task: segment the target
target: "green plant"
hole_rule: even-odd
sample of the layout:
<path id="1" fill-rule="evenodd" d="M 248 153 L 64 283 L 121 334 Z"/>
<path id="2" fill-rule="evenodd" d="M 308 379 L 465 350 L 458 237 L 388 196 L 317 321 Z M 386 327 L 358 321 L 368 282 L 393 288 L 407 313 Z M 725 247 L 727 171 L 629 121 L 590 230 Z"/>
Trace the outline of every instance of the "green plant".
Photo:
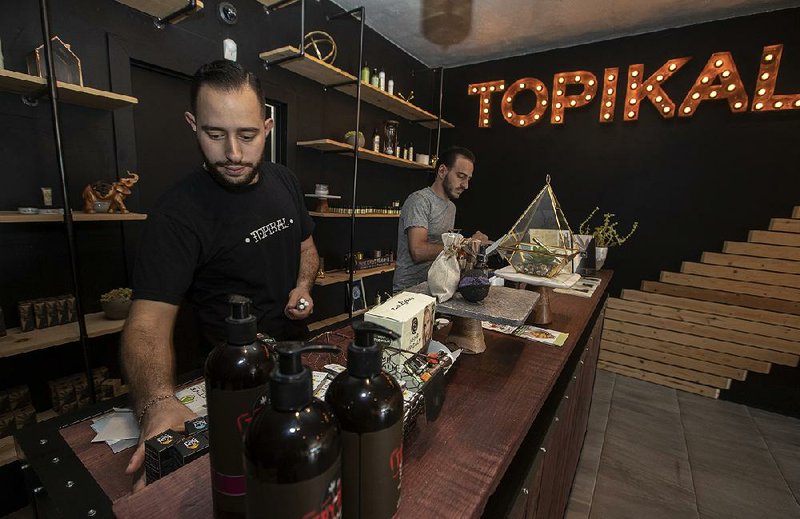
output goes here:
<path id="1" fill-rule="evenodd" d="M 618 221 L 611 221 L 615 214 L 613 213 L 604 213 L 602 224 L 596 227 L 591 228 L 590 223 L 593 216 L 599 211 L 599 207 L 595 207 L 589 215 L 579 226 L 579 234 L 589 234 L 593 235 L 597 247 L 610 247 L 622 245 L 634 234 L 638 227 L 638 221 L 634 222 L 630 230 L 626 235 L 622 236 L 617 232 Z"/>
<path id="2" fill-rule="evenodd" d="M 129 288 L 117 288 L 102 294 L 100 298 L 101 302 L 105 302 L 130 300 L 132 297 L 132 290 Z"/>

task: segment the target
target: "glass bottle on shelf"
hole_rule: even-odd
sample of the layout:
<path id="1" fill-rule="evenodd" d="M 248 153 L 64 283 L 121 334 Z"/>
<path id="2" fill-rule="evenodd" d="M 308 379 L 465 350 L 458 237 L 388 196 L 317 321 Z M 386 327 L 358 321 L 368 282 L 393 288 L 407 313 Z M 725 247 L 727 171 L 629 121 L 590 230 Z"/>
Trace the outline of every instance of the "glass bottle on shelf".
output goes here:
<path id="1" fill-rule="evenodd" d="M 374 131 L 372 138 L 372 150 L 376 152 L 380 152 L 380 136 L 378 131 L 377 128 Z"/>
<path id="2" fill-rule="evenodd" d="M 360 78 L 362 82 L 369 83 L 370 81 L 370 69 L 366 61 L 365 60 L 363 68 L 361 70 L 361 78 Z"/>
<path id="3" fill-rule="evenodd" d="M 371 78 L 370 79 L 370 84 L 375 87 L 379 89 L 379 78 L 377 69 L 373 69 Z"/>

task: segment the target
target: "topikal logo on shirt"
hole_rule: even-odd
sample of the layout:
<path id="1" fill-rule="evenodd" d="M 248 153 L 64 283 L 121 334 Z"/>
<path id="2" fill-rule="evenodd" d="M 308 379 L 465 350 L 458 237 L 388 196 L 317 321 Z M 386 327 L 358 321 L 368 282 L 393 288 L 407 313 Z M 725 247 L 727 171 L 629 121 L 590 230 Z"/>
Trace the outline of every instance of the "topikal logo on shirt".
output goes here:
<path id="1" fill-rule="evenodd" d="M 244 239 L 245 243 L 256 243 L 277 233 L 289 229 L 294 222 L 292 218 L 288 219 L 284 217 L 276 220 L 260 227 L 249 232 L 249 236 Z"/>

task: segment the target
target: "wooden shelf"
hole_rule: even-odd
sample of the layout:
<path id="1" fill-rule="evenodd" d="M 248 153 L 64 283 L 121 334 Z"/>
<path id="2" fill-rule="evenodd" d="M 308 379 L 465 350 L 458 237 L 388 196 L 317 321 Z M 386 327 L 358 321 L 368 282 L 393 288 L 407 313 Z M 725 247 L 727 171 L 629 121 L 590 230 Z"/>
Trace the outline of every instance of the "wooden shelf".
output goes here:
<path id="1" fill-rule="evenodd" d="M 141 213 L 99 213 L 91 214 L 80 211 L 73 211 L 73 220 L 77 222 L 96 221 L 141 221 L 147 219 L 147 214 Z M 21 214 L 16 211 L 0 211 L 0 223 L 31 223 L 54 222 L 62 222 L 64 218 L 62 214 L 39 214 L 29 215 Z"/>
<path id="2" fill-rule="evenodd" d="M 350 218 L 350 214 L 324 212 L 309 211 L 309 215 L 317 217 L 330 218 Z M 376 213 L 372 214 L 355 214 L 356 218 L 399 218 L 400 214 L 383 214 Z"/>
<path id="3" fill-rule="evenodd" d="M 58 81 L 57 86 L 60 100 L 66 103 L 98 109 L 111 110 L 137 104 L 139 100 L 134 97 Z M 46 79 L 22 73 L 0 69 L 0 90 L 23 95 L 37 95 L 47 89 Z"/>
<path id="4" fill-rule="evenodd" d="M 432 170 L 431 166 L 381 153 L 365 148 L 359 147 L 359 156 L 365 160 L 411 169 L 428 170 Z M 348 144 L 329 139 L 318 139 L 317 140 L 303 141 L 297 142 L 298 146 L 309 148 L 325 152 L 338 152 L 342 154 L 353 155 L 353 147 Z"/>
<path id="5" fill-rule="evenodd" d="M 309 324 L 308 327 L 310 331 L 315 331 L 346 320 L 350 317 L 348 313 L 344 313 L 336 316 Z M 354 317 L 361 315 L 367 312 L 367 309 L 355 311 L 353 314 Z"/>
<path id="6" fill-rule="evenodd" d="M 8 336 L 0 337 L 0 358 L 9 357 L 72 342 L 79 341 L 79 324 L 75 322 L 27 332 L 21 332 L 19 328 L 8 329 Z M 102 312 L 85 315 L 88 337 L 96 337 L 121 331 L 124 325 L 125 320 L 108 320 Z"/>
<path id="7" fill-rule="evenodd" d="M 163 18 L 187 6 L 189 0 L 117 0 L 118 2 L 156 18 Z M 174 24 L 184 19 L 194 13 L 203 9 L 204 5 L 202 0 L 198 0 L 195 9 L 169 22 Z"/>
<path id="8" fill-rule="evenodd" d="M 345 270 L 335 270 L 326 272 L 325 278 L 315 280 L 315 284 L 319 286 L 324 286 L 349 281 L 349 273 Z M 393 271 L 395 270 L 395 263 L 391 263 L 391 264 L 368 269 L 358 270 L 354 272 L 354 280 L 356 280 Z"/>
<path id="9" fill-rule="evenodd" d="M 283 62 L 279 66 L 326 86 L 339 85 L 333 88 L 352 96 L 356 96 L 356 84 L 340 85 L 348 81 L 355 82 L 358 78 L 347 72 L 304 53 L 303 57 Z M 425 127 L 435 129 L 437 124 L 435 115 L 406 101 L 399 97 L 389 94 L 378 88 L 361 81 L 362 91 L 362 100 L 413 122 L 418 122 Z M 300 51 L 291 45 L 260 53 L 260 58 L 268 62 L 295 55 Z M 454 128 L 452 124 L 442 119 L 441 128 Z"/>

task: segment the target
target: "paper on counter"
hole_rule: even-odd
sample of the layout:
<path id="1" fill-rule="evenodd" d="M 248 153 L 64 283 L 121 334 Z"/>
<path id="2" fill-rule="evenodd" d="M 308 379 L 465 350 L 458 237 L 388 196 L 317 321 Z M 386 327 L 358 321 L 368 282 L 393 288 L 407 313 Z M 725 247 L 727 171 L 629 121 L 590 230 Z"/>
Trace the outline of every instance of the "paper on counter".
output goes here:
<path id="1" fill-rule="evenodd" d="M 202 381 L 194 385 L 179 391 L 175 394 L 176 398 L 193 412 L 199 416 L 204 416 L 208 414 L 206 402 L 205 383 L 206 382 Z"/>
<path id="2" fill-rule="evenodd" d="M 91 443 L 102 442 L 111 442 L 121 440 L 138 439 L 139 435 L 139 428 L 133 412 L 123 412 L 121 413 L 114 413 L 107 419 L 103 421 L 102 427 Z"/>
<path id="3" fill-rule="evenodd" d="M 522 325 L 518 327 L 494 324 L 484 320 L 481 327 L 494 331 L 523 338 L 530 341 L 541 342 L 559 347 L 563 346 L 570 334 L 548 329 L 542 328 L 530 325 Z"/>

